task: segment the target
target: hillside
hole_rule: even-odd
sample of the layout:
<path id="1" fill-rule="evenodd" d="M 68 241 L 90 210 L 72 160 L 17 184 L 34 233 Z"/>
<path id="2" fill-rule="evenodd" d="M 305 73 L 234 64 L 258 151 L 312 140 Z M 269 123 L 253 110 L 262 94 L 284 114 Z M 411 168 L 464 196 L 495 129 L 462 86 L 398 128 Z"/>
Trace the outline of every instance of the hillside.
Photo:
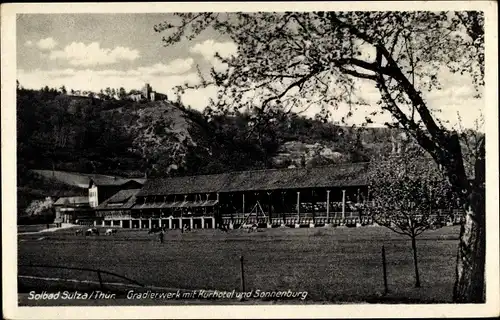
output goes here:
<path id="1" fill-rule="evenodd" d="M 19 89 L 17 102 L 18 116 L 18 159 L 21 173 L 27 169 L 44 169 L 109 174 L 128 176 L 189 174 L 296 165 L 316 159 L 328 163 L 352 161 L 367 161 L 374 154 L 387 153 L 392 147 L 394 133 L 388 129 L 365 129 L 371 132 L 335 126 L 295 115 L 276 115 L 281 120 L 251 128 L 251 114 L 213 117 L 209 120 L 199 112 L 185 108 L 179 104 L 163 101 L 140 103 L 130 101 L 102 100 L 69 96 L 53 90 L 31 90 Z"/>
<path id="2" fill-rule="evenodd" d="M 277 113 L 274 121 L 259 124 L 254 122 L 251 114 L 221 115 L 208 117 L 201 113 L 176 103 L 165 101 L 136 102 L 120 100 L 103 100 L 88 98 L 77 98 L 63 94 L 55 90 L 32 90 L 18 89 L 17 97 L 18 186 L 23 198 L 39 197 L 58 193 L 65 188 L 52 183 L 44 190 L 35 185 L 42 183 L 28 174 L 29 169 L 40 169 L 134 177 L 145 177 L 205 174 L 254 169 L 328 165 L 349 162 L 364 162 L 396 151 L 405 139 L 395 129 L 379 128 L 360 129 L 333 125 L 293 114 Z"/>

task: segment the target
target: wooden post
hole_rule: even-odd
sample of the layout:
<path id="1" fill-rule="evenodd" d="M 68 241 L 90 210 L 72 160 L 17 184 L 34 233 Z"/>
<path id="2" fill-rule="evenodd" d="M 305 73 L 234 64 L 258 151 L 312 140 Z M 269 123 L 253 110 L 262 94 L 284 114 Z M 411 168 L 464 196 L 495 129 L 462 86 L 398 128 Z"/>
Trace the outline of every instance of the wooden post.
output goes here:
<path id="1" fill-rule="evenodd" d="M 242 292 L 245 292 L 245 286 L 244 269 L 244 257 L 242 256 L 240 256 L 240 260 L 241 274 L 241 288 Z"/>
<path id="2" fill-rule="evenodd" d="M 297 203 L 296 207 L 297 211 L 297 219 L 300 219 L 300 191 L 297 191 Z"/>
<path id="3" fill-rule="evenodd" d="M 181 227 L 181 232 L 182 234 L 184 230 L 183 225 L 183 208 L 181 208 L 180 212 L 179 225 L 180 229 Z"/>
<path id="4" fill-rule="evenodd" d="M 100 270 L 97 270 L 98 277 L 100 286 L 101 291 L 102 290 L 104 290 L 103 282 Z"/>
<path id="5" fill-rule="evenodd" d="M 316 206 L 315 193 L 313 189 L 311 192 L 312 199 L 311 204 L 312 202 L 312 215 L 313 223 L 312 223 L 315 227 L 315 221 L 316 211 L 315 206 Z M 311 224 L 310 225 L 311 227 Z"/>
<path id="6" fill-rule="evenodd" d="M 255 214 L 255 223 L 257 223 L 258 225 L 260 211 L 259 213 L 259 208 L 263 210 L 262 211 L 264 210 L 261 205 L 261 200 L 262 200 L 260 196 L 262 194 L 259 192 L 254 192 L 255 199 L 256 199 L 254 207 L 256 211 Z M 246 219 L 248 223 L 248 221 L 250 217 L 250 214 Z"/>
<path id="7" fill-rule="evenodd" d="M 330 190 L 327 190 L 327 200 L 326 207 L 327 213 L 326 211 L 327 217 L 327 222 L 325 223 L 329 223 L 329 219 L 330 207 Z"/>
<path id="8" fill-rule="evenodd" d="M 282 191 L 281 194 L 281 200 L 282 218 L 282 225 L 286 225 L 286 214 L 285 214 L 287 210 L 286 210 L 285 206 L 285 202 L 284 198 L 286 193 L 284 192 L 286 191 Z"/>
<path id="9" fill-rule="evenodd" d="M 356 203 L 359 203 L 360 201 L 360 188 L 357 188 L 356 201 Z"/>
<path id="10" fill-rule="evenodd" d="M 242 197 L 242 212 L 244 216 L 245 213 L 245 195 L 243 192 Z"/>
<path id="11" fill-rule="evenodd" d="M 219 218 L 220 214 L 220 209 L 218 204 L 213 213 L 213 216 L 212 221 L 216 221 L 214 220 L 217 219 L 217 221 L 213 228 L 216 228 L 220 226 L 218 225 L 222 225 L 222 219 Z"/>
<path id="12" fill-rule="evenodd" d="M 342 191 L 342 218 L 344 221 L 345 217 L 345 205 L 346 195 L 346 191 L 344 188 Z"/>
<path id="13" fill-rule="evenodd" d="M 220 206 L 219 202 L 220 196 L 218 192 L 217 192 L 216 196 L 217 204 L 216 208 L 216 212 L 214 212 L 214 215 L 216 215 L 216 219 L 218 220 L 217 226 L 218 227 L 218 225 L 222 225 L 222 220 L 220 210 Z M 213 224 L 213 228 L 216 228 L 216 226 L 214 225 Z M 215 221 L 213 222 L 215 223 Z"/>
<path id="14" fill-rule="evenodd" d="M 384 294 L 385 296 L 388 292 L 387 276 L 386 261 L 385 248 L 386 247 L 382 246 L 382 257 L 383 271 L 384 289 Z"/>
<path id="15" fill-rule="evenodd" d="M 234 224 L 234 213 L 232 208 L 230 210 L 230 215 L 231 223 Z M 232 207 L 234 208 L 233 203 L 233 194 L 231 193 L 229 197 L 230 197 L 231 201 L 230 199 L 231 207 Z"/>
<path id="16" fill-rule="evenodd" d="M 269 228 L 272 224 L 272 207 L 271 196 L 271 192 L 267 192 L 268 198 L 268 221 L 267 223 Z"/>

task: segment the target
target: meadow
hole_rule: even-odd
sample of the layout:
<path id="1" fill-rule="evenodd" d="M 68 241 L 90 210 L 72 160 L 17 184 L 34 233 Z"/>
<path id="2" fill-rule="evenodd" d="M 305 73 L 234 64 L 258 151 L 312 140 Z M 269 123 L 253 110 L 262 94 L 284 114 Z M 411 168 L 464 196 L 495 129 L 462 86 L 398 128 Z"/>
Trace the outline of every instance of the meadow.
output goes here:
<path id="1" fill-rule="evenodd" d="M 71 267 L 97 268 L 127 277 L 147 286 L 174 289 L 241 290 L 241 274 L 240 257 L 244 256 L 245 290 L 279 290 L 308 291 L 307 303 L 450 303 L 454 280 L 459 227 L 446 227 L 425 232 L 417 240 L 420 273 L 422 284 L 421 288 L 414 288 L 414 270 L 410 239 L 399 235 L 383 227 L 364 227 L 360 228 L 337 228 L 261 229 L 257 232 L 248 233 L 242 230 L 232 230 L 227 233 L 218 230 L 200 229 L 185 233 L 176 230 L 166 231 L 164 243 L 159 243 L 157 235 L 148 235 L 146 230 L 120 230 L 114 235 L 87 236 L 75 235 L 74 229 L 18 236 L 18 275 L 27 277 L 19 277 L 19 293 L 25 295 L 29 290 L 66 289 L 82 289 L 82 283 L 59 283 L 34 278 L 58 278 L 96 281 L 96 274 L 91 272 L 28 267 L 23 265 L 44 264 Z M 385 246 L 387 261 L 388 294 L 384 296 L 381 250 Z M 104 274 L 103 282 L 127 282 Z M 295 300 L 286 303 L 305 303 Z M 238 303 L 232 300 L 226 303 Z M 136 301 L 137 305 L 145 301 Z"/>

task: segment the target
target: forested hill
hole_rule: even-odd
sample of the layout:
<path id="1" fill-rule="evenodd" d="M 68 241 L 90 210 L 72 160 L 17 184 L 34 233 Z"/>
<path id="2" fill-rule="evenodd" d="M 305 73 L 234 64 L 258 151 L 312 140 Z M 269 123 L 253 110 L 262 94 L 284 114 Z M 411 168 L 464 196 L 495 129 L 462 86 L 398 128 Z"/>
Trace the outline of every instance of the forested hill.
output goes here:
<path id="1" fill-rule="evenodd" d="M 358 130 L 350 128 L 340 127 L 295 115 L 281 115 L 283 120 L 252 128 L 251 114 L 213 117 L 209 122 L 201 113 L 168 101 L 136 102 L 121 100 L 104 100 L 66 95 L 54 89 L 36 90 L 19 89 L 17 94 L 18 164 L 20 179 L 27 169 L 51 169 L 90 173 L 116 174 L 123 176 L 156 176 L 210 173 L 239 170 L 306 165 L 310 166 L 344 162 L 366 161 L 375 155 L 390 153 L 394 146 L 394 132 L 386 128 Z"/>

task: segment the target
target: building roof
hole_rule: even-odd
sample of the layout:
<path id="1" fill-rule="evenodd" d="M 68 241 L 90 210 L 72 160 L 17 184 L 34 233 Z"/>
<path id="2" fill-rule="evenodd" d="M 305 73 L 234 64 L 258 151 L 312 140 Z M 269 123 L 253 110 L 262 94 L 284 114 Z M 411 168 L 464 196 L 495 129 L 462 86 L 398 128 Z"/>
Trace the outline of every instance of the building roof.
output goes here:
<path id="1" fill-rule="evenodd" d="M 72 205 L 85 204 L 89 204 L 89 200 L 88 196 L 76 196 L 74 197 L 61 197 L 53 204 L 56 205 Z"/>
<path id="2" fill-rule="evenodd" d="M 91 180 L 95 181 L 96 185 L 121 185 L 130 181 L 135 181 L 141 184 L 145 183 L 146 179 L 142 178 L 127 178 L 116 176 L 97 174 L 89 174 L 83 173 L 73 172 L 46 170 L 33 170 L 31 171 L 46 178 L 54 179 L 63 183 L 81 188 L 88 188 Z"/>
<path id="3" fill-rule="evenodd" d="M 121 190 L 112 196 L 101 203 L 95 210 L 103 210 L 124 209 L 128 209 L 132 207 L 135 203 L 136 195 L 141 189 L 129 189 L 125 190 Z"/>
<path id="4" fill-rule="evenodd" d="M 120 186 L 130 182 L 135 182 L 142 185 L 145 183 L 146 179 L 144 178 L 127 178 L 108 176 L 97 176 L 93 177 L 89 177 L 89 185 L 93 182 L 95 185 L 100 186 Z"/>
<path id="5" fill-rule="evenodd" d="M 219 192 L 229 192 L 261 190 L 298 189 L 316 187 L 360 186 L 366 184 L 366 179 L 368 171 L 368 163 L 338 164 L 340 165 L 311 168 L 276 169 L 266 170 L 257 170 L 208 175 L 178 177 L 148 180 L 137 196 L 163 195 L 170 194 L 185 194 Z"/>

